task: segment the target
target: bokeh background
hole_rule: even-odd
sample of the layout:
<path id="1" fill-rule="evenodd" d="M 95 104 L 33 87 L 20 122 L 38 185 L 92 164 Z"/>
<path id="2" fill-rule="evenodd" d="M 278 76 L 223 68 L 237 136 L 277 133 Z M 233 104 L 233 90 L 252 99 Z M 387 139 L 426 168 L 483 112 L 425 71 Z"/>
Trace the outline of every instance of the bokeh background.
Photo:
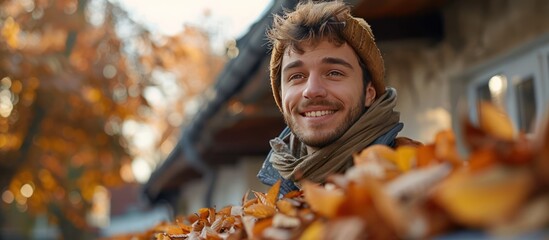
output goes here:
<path id="1" fill-rule="evenodd" d="M 188 214 L 200 208 L 239 203 L 248 188 L 258 191 L 267 189 L 255 177 L 269 149 L 268 140 L 276 136 L 285 125 L 272 97 L 268 79 L 269 48 L 264 34 L 272 20 L 272 15 L 294 7 L 297 0 L 188 1 L 166 0 L 0 0 L 0 239 L 93 239 L 144 230 L 163 220 L 172 221 L 177 214 Z M 355 15 L 365 18 L 371 25 L 385 61 L 387 85 L 398 89 L 398 110 L 405 125 L 402 135 L 430 143 L 441 129 L 453 129 L 460 143 L 460 120 L 467 117 L 475 123 L 477 102 L 489 101 L 507 112 L 516 130 L 530 136 L 536 134 L 540 122 L 546 118 L 549 95 L 549 14 L 549 2 L 544 0 L 382 0 L 349 0 Z"/>

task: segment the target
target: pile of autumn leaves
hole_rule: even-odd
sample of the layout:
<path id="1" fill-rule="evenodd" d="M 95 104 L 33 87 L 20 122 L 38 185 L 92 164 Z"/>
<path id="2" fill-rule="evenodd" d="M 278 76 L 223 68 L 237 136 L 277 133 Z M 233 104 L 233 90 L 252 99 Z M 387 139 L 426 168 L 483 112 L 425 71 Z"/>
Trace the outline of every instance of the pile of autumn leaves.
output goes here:
<path id="1" fill-rule="evenodd" d="M 354 156 L 355 165 L 344 174 L 331 176 L 323 186 L 306 181 L 300 181 L 302 191 L 289 193 L 279 198 L 279 181 L 266 193 L 251 191 L 244 196 L 242 206 L 228 206 L 218 211 L 213 208 L 204 208 L 187 217 L 180 218 L 173 223 L 162 223 L 139 236 L 147 239 L 266 239 L 424 239 L 436 236 L 443 236 L 457 231 L 477 230 L 492 236 L 515 236 L 549 228 L 549 121 L 533 137 L 515 133 L 510 120 L 492 105 L 484 103 L 480 107 L 478 127 L 464 121 L 462 139 L 469 152 L 466 159 L 458 154 L 455 137 L 451 131 L 441 131 L 435 137 L 434 143 L 418 147 L 403 146 L 395 150 L 381 145 L 371 146 Z"/>

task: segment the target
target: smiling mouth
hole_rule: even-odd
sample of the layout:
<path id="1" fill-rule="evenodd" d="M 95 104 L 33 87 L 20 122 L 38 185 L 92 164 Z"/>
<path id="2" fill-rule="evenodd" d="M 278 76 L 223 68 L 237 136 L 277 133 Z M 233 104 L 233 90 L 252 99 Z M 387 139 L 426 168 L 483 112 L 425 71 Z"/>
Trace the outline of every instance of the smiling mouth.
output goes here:
<path id="1" fill-rule="evenodd" d="M 307 117 L 321 117 L 327 115 L 329 115 L 335 113 L 335 111 L 331 110 L 325 110 L 323 111 L 313 111 L 304 113 L 304 116 Z"/>

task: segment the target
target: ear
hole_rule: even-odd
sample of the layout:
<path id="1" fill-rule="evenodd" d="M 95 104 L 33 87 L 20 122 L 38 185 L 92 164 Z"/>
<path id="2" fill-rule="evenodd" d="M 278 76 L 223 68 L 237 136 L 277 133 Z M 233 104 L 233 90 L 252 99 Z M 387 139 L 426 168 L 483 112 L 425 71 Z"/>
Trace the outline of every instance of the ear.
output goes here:
<path id="1" fill-rule="evenodd" d="M 373 86 L 371 82 L 369 82 L 365 90 L 366 93 L 365 98 L 365 107 L 370 107 L 371 105 L 374 101 L 376 96 L 376 92 L 374 87 Z"/>

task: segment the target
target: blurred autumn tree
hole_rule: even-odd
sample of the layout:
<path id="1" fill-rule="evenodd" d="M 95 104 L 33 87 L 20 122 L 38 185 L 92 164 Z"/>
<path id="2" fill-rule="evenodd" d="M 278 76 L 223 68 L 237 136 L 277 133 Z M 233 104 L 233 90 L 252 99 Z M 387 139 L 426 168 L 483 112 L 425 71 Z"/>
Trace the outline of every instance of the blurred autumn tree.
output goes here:
<path id="1" fill-rule="evenodd" d="M 97 188 L 123 184 L 124 172 L 136 155 L 159 159 L 171 149 L 176 141 L 179 127 L 184 120 L 187 103 L 208 88 L 223 65 L 225 59 L 212 53 L 207 34 L 197 28 L 188 27 L 179 35 L 168 37 L 155 36 L 131 20 L 123 10 L 106 0 L 0 0 L 0 189 L 2 196 L 2 210 L 15 208 L 32 216 L 46 214 L 51 223 L 58 226 L 64 239 L 82 239 L 83 233 L 93 230 L 86 218 Z M 153 126 L 158 136 L 152 148 L 164 151 L 147 152 L 131 142 L 136 133 L 121 131 L 128 121 Z M 0 220 L 7 222 L 6 215 L 2 213 Z"/>

